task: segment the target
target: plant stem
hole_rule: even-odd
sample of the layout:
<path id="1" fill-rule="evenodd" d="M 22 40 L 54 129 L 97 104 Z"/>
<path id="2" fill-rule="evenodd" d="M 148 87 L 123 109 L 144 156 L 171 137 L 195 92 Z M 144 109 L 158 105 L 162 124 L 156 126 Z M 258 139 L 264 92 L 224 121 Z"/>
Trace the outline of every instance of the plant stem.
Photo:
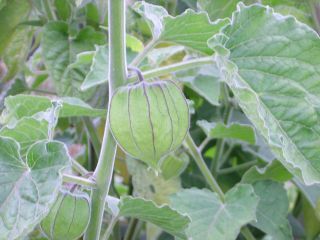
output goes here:
<path id="1" fill-rule="evenodd" d="M 137 66 L 142 62 L 149 52 L 150 50 L 154 48 L 157 43 L 158 43 L 156 39 L 152 39 L 144 48 L 132 61 L 130 64 L 130 66 Z"/>
<path id="2" fill-rule="evenodd" d="M 225 143 L 225 139 L 219 139 L 217 140 L 216 149 L 216 153 L 214 157 L 212 163 L 211 161 L 210 169 L 213 174 L 216 175 L 219 168 L 219 163 L 224 153 Z M 225 83 L 221 83 L 221 94 L 223 99 L 224 105 L 225 103 L 226 108 L 223 115 L 223 120 L 224 124 L 228 124 L 232 111 L 232 107 L 229 101 L 229 95 L 227 87 Z"/>
<path id="3" fill-rule="evenodd" d="M 319 34 L 320 32 L 320 7 L 319 3 L 314 0 L 308 0 L 309 5 L 311 9 L 312 17 L 315 25 L 315 29 Z"/>
<path id="4" fill-rule="evenodd" d="M 144 79 L 148 79 L 157 77 L 175 72 L 182 70 L 193 68 L 209 64 L 212 64 L 215 60 L 211 57 L 201 57 L 203 58 L 199 58 L 186 61 L 169 65 L 165 66 L 143 72 L 142 73 L 142 77 L 143 75 Z M 135 81 L 139 80 L 137 75 L 133 75 L 128 77 L 128 81 Z"/>
<path id="5" fill-rule="evenodd" d="M 86 117 L 82 118 L 88 134 L 90 138 L 91 142 L 93 146 L 93 149 L 98 157 L 101 150 L 101 144 L 96 132 L 96 130 L 90 118 Z"/>
<path id="6" fill-rule="evenodd" d="M 222 202 L 224 202 L 225 196 L 222 190 L 208 168 L 201 154 L 201 153 L 194 142 L 189 132 L 187 135 L 184 143 L 187 149 L 190 153 L 194 159 L 200 170 L 202 174 L 205 178 L 211 189 L 218 194 Z M 248 240 L 255 240 L 255 238 L 247 227 L 243 227 L 241 231 L 241 232 L 245 237 Z"/>
<path id="7" fill-rule="evenodd" d="M 113 217 L 111 220 L 107 229 L 103 235 L 102 240 L 108 240 L 110 237 L 113 231 L 113 229 L 116 224 L 118 220 L 118 217 Z"/>
<path id="8" fill-rule="evenodd" d="M 241 230 L 241 234 L 248 240 L 256 240 L 256 239 L 250 231 L 248 227 L 243 227 Z"/>
<path id="9" fill-rule="evenodd" d="M 221 200 L 224 201 L 224 194 L 214 177 L 213 177 L 204 160 L 202 157 L 200 150 L 198 149 L 191 136 L 190 133 L 188 133 L 185 140 L 185 144 L 188 150 L 194 159 L 200 170 L 202 174 L 205 178 L 211 189 L 218 194 Z"/>
<path id="10" fill-rule="evenodd" d="M 255 160 L 248 162 L 232 167 L 222 169 L 218 171 L 218 175 L 227 174 L 237 171 L 243 170 L 248 168 L 256 164 L 258 162 Z"/>
<path id="11" fill-rule="evenodd" d="M 134 239 L 132 237 L 135 231 L 135 229 L 138 223 L 138 219 L 134 218 L 131 218 L 128 225 L 127 230 L 125 235 L 124 240 L 130 240 Z"/>
<path id="12" fill-rule="evenodd" d="M 207 136 L 202 142 L 199 146 L 198 148 L 201 153 L 206 146 L 212 139 L 210 136 Z"/>
<path id="13" fill-rule="evenodd" d="M 50 0 L 44 0 L 43 2 L 43 6 L 46 13 L 47 17 L 49 21 L 56 20 L 56 17 L 53 10 L 52 11 L 52 7 L 50 3 Z"/>
<path id="14" fill-rule="evenodd" d="M 93 181 L 92 180 L 77 176 L 66 174 L 64 174 L 63 177 L 63 182 L 72 183 L 79 185 L 86 186 L 91 188 L 95 188 L 96 187 L 96 183 Z"/>
<path id="15" fill-rule="evenodd" d="M 88 174 L 90 172 L 86 170 L 88 169 L 86 169 L 79 163 L 77 161 L 72 159 L 71 164 L 72 162 L 72 168 L 77 172 L 83 176 Z"/>
<path id="16" fill-rule="evenodd" d="M 99 240 L 105 204 L 105 199 L 109 191 L 113 172 L 116 149 L 117 145 L 111 133 L 108 118 L 107 116 L 101 151 L 99 157 L 98 163 L 94 173 L 97 185 L 97 189 L 93 190 L 91 198 L 91 218 L 89 226 L 85 235 L 85 240 Z M 109 51 L 109 77 L 108 75 L 109 83 L 109 104 L 113 93 L 117 87 L 125 84 L 127 75 L 126 58 L 125 31 L 125 0 L 108 0 L 108 7 Z"/>

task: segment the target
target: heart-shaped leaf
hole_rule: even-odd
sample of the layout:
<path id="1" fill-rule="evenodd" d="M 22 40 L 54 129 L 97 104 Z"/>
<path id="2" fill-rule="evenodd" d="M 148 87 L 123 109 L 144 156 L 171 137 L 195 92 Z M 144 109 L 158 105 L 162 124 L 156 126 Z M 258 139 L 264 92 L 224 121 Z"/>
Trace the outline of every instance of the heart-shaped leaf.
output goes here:
<path id="1" fill-rule="evenodd" d="M 19 153 L 20 148 L 17 142 L 10 138 L 0 137 L 0 184 L 1 188 L 0 199 L 0 239 L 16 239 L 32 231 L 33 229 L 49 211 L 56 198 L 59 188 L 62 183 L 62 178 L 60 172 L 70 164 L 69 156 L 63 143 L 52 141 L 40 141 L 31 146 L 26 156 L 26 159 L 22 159 Z"/>
<path id="2" fill-rule="evenodd" d="M 254 193 L 252 186 L 239 184 L 226 193 L 225 202 L 221 202 L 217 194 L 205 189 L 202 190 L 193 188 L 191 189 L 186 189 L 174 195 L 171 199 L 171 204 L 173 208 L 178 210 L 179 212 L 187 214 L 192 219 L 188 229 L 186 230 L 188 238 L 195 240 L 226 240 L 235 239 L 239 233 L 242 226 L 256 219 L 255 213 L 259 198 Z"/>

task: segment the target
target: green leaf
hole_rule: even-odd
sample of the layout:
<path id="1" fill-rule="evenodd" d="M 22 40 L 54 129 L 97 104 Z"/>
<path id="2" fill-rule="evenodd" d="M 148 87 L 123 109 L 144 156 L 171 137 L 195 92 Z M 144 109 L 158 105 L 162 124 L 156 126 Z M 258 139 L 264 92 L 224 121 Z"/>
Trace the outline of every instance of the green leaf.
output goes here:
<path id="1" fill-rule="evenodd" d="M 11 121 L 20 119 L 27 116 L 30 117 L 36 114 L 36 113 L 45 111 L 53 106 L 53 102 L 61 102 L 62 104 L 61 110 L 59 112 L 59 117 L 74 117 L 81 116 L 98 117 L 102 117 L 106 115 L 106 111 L 102 109 L 95 109 L 90 106 L 81 100 L 76 98 L 67 97 L 59 99 L 54 100 L 43 96 L 27 95 L 19 94 L 21 95 L 10 96 L 5 99 L 5 104 L 6 110 L 2 114 L 1 118 L 2 122 L 6 123 Z"/>
<path id="2" fill-rule="evenodd" d="M 281 184 L 271 181 L 260 181 L 253 184 L 255 194 L 260 198 L 258 205 L 256 214 L 257 216 L 257 222 L 252 222 L 251 224 L 271 236 L 275 239 L 280 240 L 289 240 L 293 239 L 291 228 L 287 218 L 289 205 L 288 201 L 288 197 L 286 191 Z"/>
<path id="3" fill-rule="evenodd" d="M 47 121 L 43 120 L 40 121 L 32 117 L 25 117 L 21 119 L 12 127 L 10 126 L 3 127 L 0 131 L 0 136 L 7 137 L 9 137 L 17 141 L 20 145 L 20 155 L 25 156 L 29 147 L 34 143 L 38 141 L 48 139 L 48 136 L 49 126 Z"/>
<path id="4" fill-rule="evenodd" d="M 136 160 L 127 157 L 127 167 L 129 172 L 132 176 L 132 182 L 134 190 L 133 193 L 134 196 L 152 200 L 153 201 L 158 204 L 164 204 L 169 202 L 169 196 L 176 192 L 180 190 L 181 186 L 180 179 L 178 178 L 172 178 L 167 180 L 163 177 L 149 168 L 144 164 Z"/>
<path id="5" fill-rule="evenodd" d="M 0 11 L 0 33 L 1 31 L 0 38 L 0 56 L 2 56 L 3 52 L 4 51 L 5 51 L 7 46 L 11 40 L 12 35 L 13 35 L 18 24 L 23 21 L 27 19 L 28 16 L 31 9 L 31 5 L 29 1 L 12 0 L 7 2 L 6 3 L 3 7 L 3 4 L 2 7 Z"/>
<path id="6" fill-rule="evenodd" d="M 69 157 L 65 146 L 61 143 L 53 141 L 40 141 L 31 146 L 28 152 L 25 160 L 20 158 L 19 149 L 19 145 L 13 139 L 0 137 L 0 166 L 1 170 L 0 177 L 1 192 L 0 197 L 0 239 L 16 239 L 25 235 L 30 232 L 41 220 L 47 214 L 54 202 L 62 182 L 61 171 L 70 164 Z"/>
<path id="7" fill-rule="evenodd" d="M 179 177 L 184 170 L 186 169 L 189 163 L 189 155 L 184 152 L 178 153 L 179 149 L 175 152 L 170 154 L 162 160 L 160 168 L 161 170 L 161 174 L 165 180 L 168 180 L 172 178 Z"/>
<path id="8" fill-rule="evenodd" d="M 167 47 L 155 48 L 150 51 L 148 55 L 148 59 L 150 63 L 151 66 L 162 66 L 160 65 L 164 63 L 164 61 L 169 60 L 169 59 L 177 54 L 181 54 L 182 55 L 185 50 L 185 47 L 181 46 L 169 46 Z"/>
<path id="9" fill-rule="evenodd" d="M 143 50 L 144 49 L 144 45 L 143 44 L 139 39 L 132 35 L 128 34 L 126 34 L 126 46 L 132 50 L 134 52 L 139 52 Z"/>
<path id="10" fill-rule="evenodd" d="M 44 28 L 41 43 L 44 60 L 45 64 L 54 83 L 57 93 L 61 96 L 81 97 L 87 99 L 95 92 L 93 91 L 84 93 L 80 91 L 80 87 L 86 75 L 89 70 L 89 66 L 79 68 L 75 68 L 71 64 L 75 62 L 77 54 L 87 51 L 94 50 L 94 44 L 103 45 L 105 42 L 105 37 L 103 33 L 97 32 L 92 27 L 86 27 L 80 30 L 78 34 L 74 37 L 69 36 L 68 24 L 64 22 L 49 22 Z"/>
<path id="11" fill-rule="evenodd" d="M 309 4 L 311 4 L 307 1 L 293 0 L 263 0 L 260 2 L 264 5 L 268 5 L 274 8 L 276 12 L 278 12 L 284 15 L 291 15 L 295 16 L 298 20 L 309 25 L 310 26 L 314 25 L 311 14 L 311 10 Z"/>
<path id="12" fill-rule="evenodd" d="M 124 197 L 120 199 L 119 207 L 120 211 L 119 214 L 120 216 L 137 218 L 143 221 L 149 222 L 159 227 L 165 231 L 173 235 L 181 238 L 185 238 L 185 234 L 184 232 L 188 225 L 190 221 L 188 217 L 180 214 L 176 211 L 166 205 L 158 206 L 152 201 L 139 198 L 128 197 Z"/>
<path id="13" fill-rule="evenodd" d="M 4 81 L 12 79 L 23 67 L 24 65 L 24 61 L 25 61 L 30 50 L 31 43 L 33 32 L 34 32 L 30 27 L 26 26 L 18 26 L 13 33 L 10 40 L 6 46 L 5 50 L 3 51 L 3 55 L 2 57 L 8 69 L 8 71 L 4 78 Z"/>
<path id="14" fill-rule="evenodd" d="M 241 182 L 246 183 L 252 183 L 257 181 L 266 180 L 272 180 L 278 182 L 285 182 L 291 179 L 293 177 L 292 176 L 287 170 L 279 161 L 275 160 L 274 160 L 266 166 L 262 168 L 260 168 L 256 166 L 254 166 L 247 171 L 243 176 Z"/>
<path id="15" fill-rule="evenodd" d="M 254 129 L 249 125 L 242 124 L 236 123 L 231 123 L 229 126 L 222 123 L 208 122 L 205 120 L 199 120 L 201 121 L 197 121 L 197 125 L 201 127 L 201 129 L 205 132 L 208 137 L 213 138 L 226 138 L 235 139 L 247 142 L 251 144 L 255 144 L 255 136 Z"/>
<path id="16" fill-rule="evenodd" d="M 310 203 L 309 203 L 304 197 L 302 201 L 303 207 L 303 214 L 304 226 L 306 235 L 306 239 L 317 239 L 317 235 L 318 237 L 320 233 L 320 220 L 318 215 L 317 217 L 317 213 Z"/>
<path id="17" fill-rule="evenodd" d="M 259 198 L 254 193 L 252 186 L 239 184 L 226 193 L 225 202 L 222 203 L 217 194 L 204 189 L 185 189 L 171 197 L 171 206 L 175 209 L 182 213 L 186 213 L 191 218 L 191 222 L 186 232 L 188 237 L 194 240 L 226 240 L 235 239 L 239 233 L 242 226 L 254 220 L 255 220 L 255 213 Z"/>
<path id="18" fill-rule="evenodd" d="M 182 82 L 197 93 L 204 98 L 211 104 L 217 106 L 219 105 L 220 89 L 220 75 L 218 70 L 215 65 L 208 65 L 203 67 L 177 72 L 176 75 L 177 80 Z"/>
<path id="19" fill-rule="evenodd" d="M 218 53 L 216 59 L 221 71 L 222 76 L 232 90 L 242 109 L 251 121 L 264 137 L 281 163 L 295 175 L 303 179 L 305 183 L 310 184 L 320 182 L 320 150 L 319 146 L 320 140 L 320 107 L 320 88 L 319 81 L 320 75 L 317 69 L 320 58 L 320 43 L 318 35 L 309 27 L 296 21 L 294 17 L 284 17 L 273 12 L 271 8 L 255 5 L 249 7 L 239 4 L 238 9 L 233 16 L 231 24 L 224 28 L 221 33 L 208 42 Z"/>
<path id="20" fill-rule="evenodd" d="M 314 210 L 314 211 L 320 221 L 320 184 L 316 184 L 309 186 L 307 186 L 297 179 L 294 179 L 294 181 L 296 185 L 297 186 L 308 201 Z"/>
<path id="21" fill-rule="evenodd" d="M 227 2 L 224 0 L 198 0 L 197 2 L 200 9 L 207 12 L 211 20 L 217 20 L 215 19 L 230 17 L 235 10 L 237 5 L 240 1 L 241 0 L 228 0 Z M 253 3 L 256 1 L 252 0 L 244 0 L 243 2 L 247 4 Z"/>
<path id="22" fill-rule="evenodd" d="M 135 3 L 133 7 L 136 11 L 146 19 L 152 31 L 154 41 L 161 42 L 170 42 L 182 45 L 206 54 L 211 54 L 212 50 L 207 45 L 207 40 L 220 30 L 221 27 L 228 23 L 228 20 L 221 20 L 211 23 L 206 13 L 198 13 L 190 9 L 187 10 L 179 16 L 173 17 L 169 15 L 167 11 L 163 7 L 140 1 Z"/>
<path id="23" fill-rule="evenodd" d="M 108 48 L 105 44 L 104 46 L 96 46 L 96 49 L 94 53 L 90 68 L 90 70 L 86 76 L 81 86 L 81 90 L 84 91 L 88 89 L 96 86 L 100 84 L 104 83 L 108 81 L 107 76 L 108 78 L 108 67 L 109 63 L 108 54 Z"/>

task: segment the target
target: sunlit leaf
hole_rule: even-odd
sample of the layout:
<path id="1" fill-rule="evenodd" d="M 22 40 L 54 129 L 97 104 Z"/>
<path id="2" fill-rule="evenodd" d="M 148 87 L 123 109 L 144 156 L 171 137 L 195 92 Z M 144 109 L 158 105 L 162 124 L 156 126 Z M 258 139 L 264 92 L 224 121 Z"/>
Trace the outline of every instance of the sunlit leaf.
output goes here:
<path id="1" fill-rule="evenodd" d="M 133 8 L 148 21 L 148 22 L 153 34 L 154 41 L 161 42 L 171 42 L 182 45 L 206 54 L 212 53 L 212 50 L 207 47 L 207 40 L 220 30 L 220 28 L 228 22 L 227 20 L 220 20 L 216 22 L 210 22 L 207 13 L 198 13 L 190 9 L 187 10 L 179 16 L 173 17 L 169 15 L 167 11 L 163 7 L 143 2 L 136 2 Z"/>
<path id="2" fill-rule="evenodd" d="M 266 180 L 271 180 L 279 182 L 284 182 L 289 180 L 293 177 L 292 176 L 287 170 L 279 161 L 275 160 L 263 168 L 260 168 L 256 166 L 254 166 L 247 171 L 242 177 L 242 182 L 245 183 L 252 183 L 257 181 Z"/>
<path id="3" fill-rule="evenodd" d="M 320 167 L 319 162 L 320 150 L 319 146 L 320 140 L 320 130 L 319 125 L 320 107 L 320 85 L 318 80 L 320 75 L 316 68 L 320 62 L 320 43 L 318 35 L 307 26 L 298 22 L 292 17 L 284 17 L 278 14 L 274 13 L 272 9 L 258 5 L 253 5 L 249 7 L 239 4 L 230 25 L 223 29 L 221 33 L 208 42 L 218 53 L 216 59 L 224 79 L 230 87 L 244 112 L 267 141 L 278 159 L 294 174 L 299 176 L 308 184 L 320 182 Z"/>
<path id="4" fill-rule="evenodd" d="M 66 148 L 62 143 L 56 142 L 41 141 L 34 144 L 29 150 L 25 159 L 21 159 L 19 152 L 19 145 L 13 140 L 9 138 L 0 137 L 0 169 L 1 167 L 0 180 L 1 189 L 0 198 L 0 239 L 16 239 L 32 231 L 33 229 L 49 211 L 54 202 L 59 189 L 62 183 L 62 179 L 60 174 L 61 170 L 69 165 L 69 157 Z"/>
<path id="5" fill-rule="evenodd" d="M 96 46 L 96 49 L 93 56 L 90 68 L 90 70 L 86 76 L 81 86 L 81 90 L 84 91 L 88 89 L 103 83 L 107 82 L 108 76 L 108 64 L 109 66 L 108 59 L 108 47 L 104 45 L 105 46 Z"/>
<path id="6" fill-rule="evenodd" d="M 205 120 L 201 120 L 196 123 L 199 125 L 209 138 L 226 138 L 235 139 L 247 142 L 253 144 L 255 143 L 255 136 L 254 129 L 249 125 L 240 124 L 236 123 L 233 123 L 229 125 L 226 125 L 222 123 L 208 122 Z"/>

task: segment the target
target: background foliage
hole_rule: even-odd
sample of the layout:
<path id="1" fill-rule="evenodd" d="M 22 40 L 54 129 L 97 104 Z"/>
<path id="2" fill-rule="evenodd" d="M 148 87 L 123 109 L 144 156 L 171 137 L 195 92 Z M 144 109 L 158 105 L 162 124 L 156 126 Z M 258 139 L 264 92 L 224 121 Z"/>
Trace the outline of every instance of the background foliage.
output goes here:
<path id="1" fill-rule="evenodd" d="M 191 120 L 189 141 L 164 159 L 160 172 L 155 172 L 143 163 L 128 156 L 118 147 L 111 192 L 107 198 L 102 235 L 112 226 L 111 239 L 185 239 L 218 240 L 248 239 L 248 228 L 255 239 L 271 240 L 306 239 L 320 239 L 320 124 L 320 41 L 317 34 L 320 30 L 320 3 L 315 0 L 244 0 L 242 4 L 235 0 L 150 0 L 145 2 L 127 1 L 126 37 L 128 65 L 137 65 L 145 74 L 157 68 L 213 55 L 214 61 L 160 76 L 159 80 L 173 80 L 182 88 L 190 106 Z M 63 178 L 61 172 L 88 177 L 95 168 L 100 150 L 107 109 L 108 89 L 108 25 L 106 1 L 92 0 L 0 0 L 0 127 L 0 217 L 0 239 L 46 239 L 39 227 L 39 223 L 52 206 L 60 188 L 75 187 Z M 223 202 L 219 193 L 212 192 L 206 178 L 201 172 L 197 163 L 199 157 L 203 159 L 225 194 Z M 254 2 L 272 7 L 268 8 L 257 5 L 246 7 Z M 80 191 L 89 192 L 88 186 L 77 187 Z M 190 149 L 193 142 L 199 147 Z M 282 17 L 289 14 L 295 17 Z"/>

